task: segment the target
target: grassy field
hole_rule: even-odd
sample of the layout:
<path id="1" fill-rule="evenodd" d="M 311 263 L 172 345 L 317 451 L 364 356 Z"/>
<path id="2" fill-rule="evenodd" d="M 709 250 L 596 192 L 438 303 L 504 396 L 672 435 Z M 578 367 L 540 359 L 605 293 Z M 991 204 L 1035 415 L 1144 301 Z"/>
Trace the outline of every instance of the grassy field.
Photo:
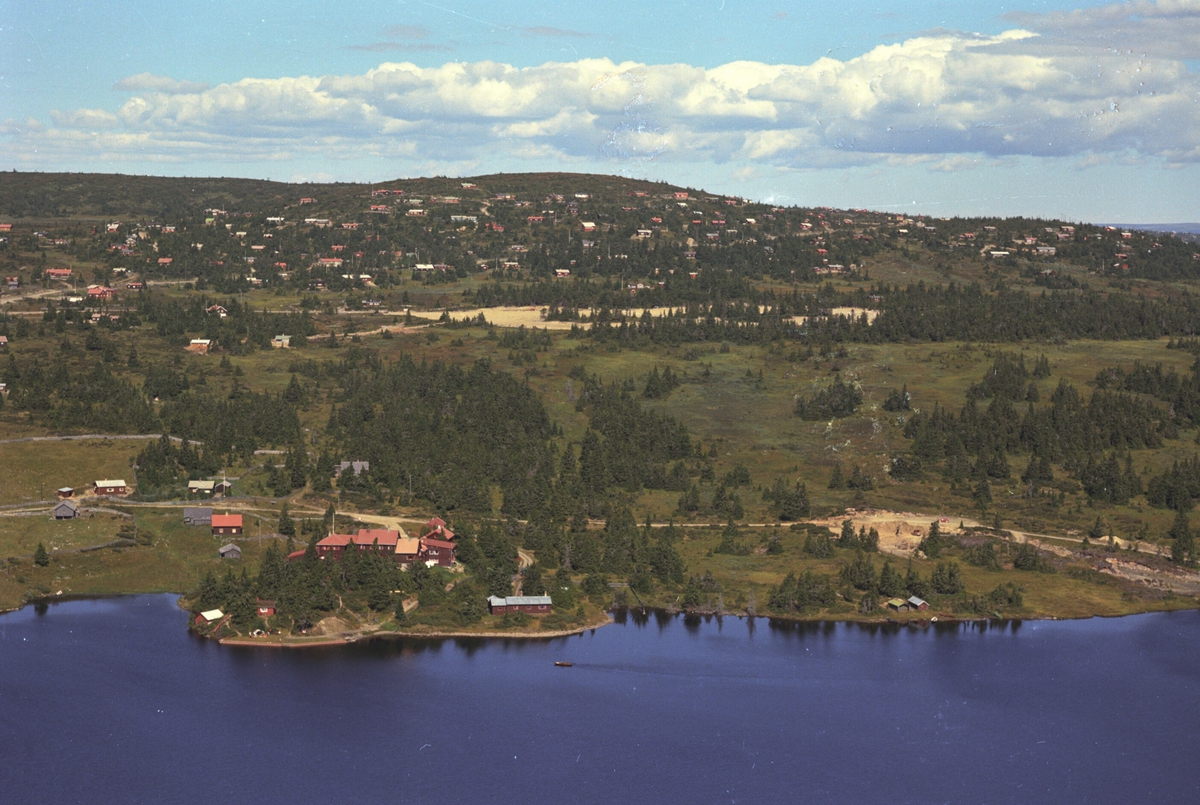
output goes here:
<path id="1" fill-rule="evenodd" d="M 20 472 L 9 472 L 4 483 L 0 485 L 0 505 L 14 504 L 53 499 L 58 488 L 66 486 L 90 492 L 93 480 L 119 478 L 133 484 L 131 465 L 133 458 L 146 446 L 146 440 L 98 439 L 93 440 L 49 441 L 0 444 L 0 465 L 10 468 L 20 468 Z"/>
<path id="2" fill-rule="evenodd" d="M 231 538 L 213 536 L 207 527 L 184 526 L 180 509 L 151 510 L 138 508 L 136 521 L 143 538 L 149 535 L 152 544 L 79 553 L 62 550 L 109 542 L 126 518 L 110 517 L 56 522 L 40 518 L 0 518 L 0 548 L 9 559 L 0 569 L 0 609 L 18 606 L 27 596 L 66 595 L 104 595 L 151 592 L 184 592 L 193 588 L 208 570 L 220 574 L 232 569 L 239 574 L 243 567 L 254 571 L 269 541 L 252 535 L 231 540 L 243 547 L 243 561 L 221 560 L 216 551 Z M 28 557 L 40 539 L 52 553 L 48 567 L 36 567 Z"/>
<path id="3" fill-rule="evenodd" d="M 117 532 L 123 524 L 131 521 L 127 518 L 112 514 L 98 513 L 67 520 L 55 520 L 45 511 L 23 516 L 13 515 L 0 516 L 0 557 L 31 557 L 40 542 L 52 555 L 57 551 L 71 551 L 107 543 L 117 538 Z"/>

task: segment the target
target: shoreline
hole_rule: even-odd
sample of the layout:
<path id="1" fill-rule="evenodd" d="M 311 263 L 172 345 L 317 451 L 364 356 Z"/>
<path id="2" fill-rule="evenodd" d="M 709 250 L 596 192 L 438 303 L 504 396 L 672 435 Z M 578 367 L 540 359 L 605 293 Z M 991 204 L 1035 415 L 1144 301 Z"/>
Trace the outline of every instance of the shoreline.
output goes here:
<path id="1" fill-rule="evenodd" d="M 499 632 L 445 631 L 423 632 L 385 631 L 379 630 L 363 633 L 349 633 L 345 636 L 333 637 L 326 636 L 308 637 L 299 636 L 233 637 L 220 638 L 216 641 L 221 645 L 245 647 L 296 648 L 344 646 L 375 639 L 415 639 L 438 640 L 467 638 L 490 639 L 510 639 L 529 640 L 550 639 L 571 636 L 594 630 L 615 623 L 614 618 L 610 615 L 604 619 L 571 629 L 550 631 L 513 631 Z"/>
<path id="2" fill-rule="evenodd" d="M 762 620 L 784 624 L 854 624 L 864 626 L 928 627 L 972 623 L 1001 623 L 1035 621 L 1067 621 L 1097 618 L 1114 619 L 1141 615 L 1200 610 L 1200 604 L 1194 599 L 1184 598 L 1175 602 L 1186 604 L 1181 606 L 1149 608 L 1127 613 L 1092 613 L 1077 615 L 1031 614 L 1005 614 L 1001 616 L 965 616 L 940 612 L 921 617 L 900 617 L 904 613 L 894 613 L 876 618 L 849 617 L 830 614 L 810 615 L 757 613 L 751 616 L 748 612 L 688 611 L 666 607 L 629 608 L 605 611 L 603 619 L 569 629 L 549 631 L 478 631 L 448 630 L 419 632 L 379 630 L 315 636 L 273 635 L 263 637 L 235 636 L 216 639 L 217 644 L 241 647 L 274 648 L 298 648 L 344 646 L 368 640 L 386 638 L 403 638 L 425 640 L 476 639 L 546 640 L 577 635 L 629 619 L 632 613 L 642 612 L 644 618 L 655 612 L 674 616 L 705 618 L 736 618 L 740 620 Z M 22 606 L 0 610 L 0 616 L 20 611 L 26 607 L 72 601 L 94 600 L 149 595 L 175 595 L 177 608 L 183 596 L 173 592 L 140 592 L 136 593 L 51 595 L 29 600 Z M 214 638 L 196 633 L 208 641 Z"/>

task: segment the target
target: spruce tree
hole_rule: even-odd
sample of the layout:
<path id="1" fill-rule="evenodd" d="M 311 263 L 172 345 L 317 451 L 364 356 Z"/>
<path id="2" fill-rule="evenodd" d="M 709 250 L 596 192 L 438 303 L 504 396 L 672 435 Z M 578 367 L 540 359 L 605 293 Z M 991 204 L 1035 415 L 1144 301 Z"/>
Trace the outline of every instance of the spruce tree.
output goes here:
<path id="1" fill-rule="evenodd" d="M 1181 564 L 1191 564 L 1194 560 L 1194 537 L 1191 531 L 1188 517 L 1185 511 L 1178 510 L 1173 524 L 1168 534 L 1172 541 L 1171 557 L 1174 562 Z"/>
<path id="2" fill-rule="evenodd" d="M 44 567 L 48 565 L 50 561 L 50 557 L 43 544 L 39 542 L 33 556 L 33 561 L 37 566 Z"/>
<path id="3" fill-rule="evenodd" d="M 292 538 L 295 534 L 295 525 L 289 513 L 288 505 L 285 501 L 281 508 L 277 526 L 279 534 Z"/>

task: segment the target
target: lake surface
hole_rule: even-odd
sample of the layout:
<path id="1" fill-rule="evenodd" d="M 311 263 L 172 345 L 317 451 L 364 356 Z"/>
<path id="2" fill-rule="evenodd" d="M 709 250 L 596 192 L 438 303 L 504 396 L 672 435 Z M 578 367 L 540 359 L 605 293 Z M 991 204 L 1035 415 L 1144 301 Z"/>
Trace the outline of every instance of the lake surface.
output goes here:
<path id="1" fill-rule="evenodd" d="M 258 650 L 223 647 L 191 636 L 172 595 L 62 602 L 0 616 L 0 801 L 15 803 L 763 803 L 1108 803 L 1200 801 L 1200 762 L 1195 741 L 1200 723 L 1200 612 L 1157 614 L 1117 619 L 900 630 L 829 624 L 774 626 L 764 619 L 689 619 L 660 615 L 611 625 L 581 636 L 543 641 L 379 641 L 330 649 Z M 555 668 L 554 660 L 573 660 L 573 668 Z"/>

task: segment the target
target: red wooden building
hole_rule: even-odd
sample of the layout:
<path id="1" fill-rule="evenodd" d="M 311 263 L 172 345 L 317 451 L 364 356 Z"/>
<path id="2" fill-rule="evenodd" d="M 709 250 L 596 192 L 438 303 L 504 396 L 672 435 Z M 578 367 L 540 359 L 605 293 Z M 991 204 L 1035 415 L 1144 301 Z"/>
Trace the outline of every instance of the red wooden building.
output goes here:
<path id="1" fill-rule="evenodd" d="M 428 563 L 433 562 L 440 566 L 447 567 L 453 565 L 455 556 L 455 543 L 430 537 L 422 537 L 420 541 L 420 559 Z"/>
<path id="2" fill-rule="evenodd" d="M 361 554 L 376 548 L 380 554 L 395 555 L 399 536 L 399 531 L 385 529 L 360 529 L 352 539 L 354 544 Z"/>
<path id="3" fill-rule="evenodd" d="M 349 535 L 337 534 L 332 534 L 317 542 L 316 547 L 318 558 L 323 559 L 329 558 L 338 559 L 346 549 L 353 541 L 353 537 Z"/>
<path id="4" fill-rule="evenodd" d="M 425 524 L 423 537 L 430 537 L 441 540 L 452 541 L 455 539 L 455 533 L 448 528 L 447 523 L 438 517 L 434 517 Z"/>
<path id="5" fill-rule="evenodd" d="M 212 535 L 241 535 L 243 532 L 243 518 L 241 514 L 217 514 L 213 513 L 211 521 Z"/>
<path id="6" fill-rule="evenodd" d="M 417 561 L 420 557 L 421 548 L 419 538 L 398 538 L 395 550 L 395 559 L 398 564 L 405 565 Z"/>
<path id="7" fill-rule="evenodd" d="M 93 494 L 103 496 L 126 495 L 130 490 L 123 479 L 106 479 L 95 481 L 93 487 Z"/>

